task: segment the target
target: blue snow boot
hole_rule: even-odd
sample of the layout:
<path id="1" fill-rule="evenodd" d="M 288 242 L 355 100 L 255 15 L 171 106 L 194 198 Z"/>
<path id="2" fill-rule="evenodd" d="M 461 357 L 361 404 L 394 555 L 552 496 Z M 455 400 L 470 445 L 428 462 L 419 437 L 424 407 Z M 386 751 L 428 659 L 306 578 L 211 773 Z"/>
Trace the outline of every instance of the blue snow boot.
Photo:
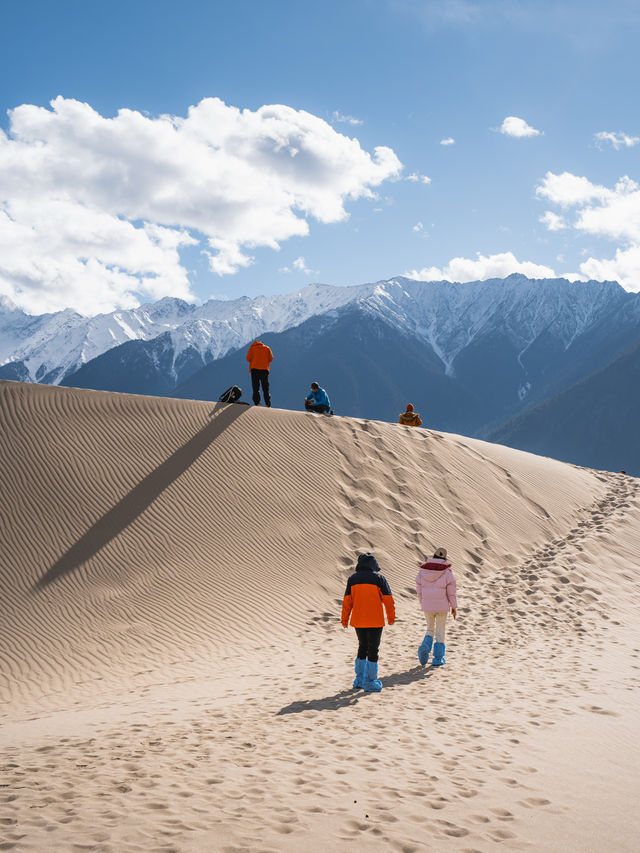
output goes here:
<path id="1" fill-rule="evenodd" d="M 445 652 L 445 644 L 436 642 L 434 646 L 434 655 L 432 661 L 432 666 L 441 666 L 445 665 L 446 661 L 444 656 Z"/>
<path id="2" fill-rule="evenodd" d="M 365 683 L 365 671 L 366 659 L 355 658 L 355 669 L 356 677 L 353 682 L 353 688 L 363 688 Z"/>
<path id="3" fill-rule="evenodd" d="M 367 692 L 378 692 L 382 690 L 382 682 L 377 678 L 378 670 L 378 663 L 367 660 L 365 663 L 365 681 L 363 689 Z"/>
<path id="4" fill-rule="evenodd" d="M 427 633 L 418 649 L 418 656 L 419 660 L 422 665 L 426 665 L 428 663 L 429 657 L 431 650 L 433 641 L 433 637 Z"/>

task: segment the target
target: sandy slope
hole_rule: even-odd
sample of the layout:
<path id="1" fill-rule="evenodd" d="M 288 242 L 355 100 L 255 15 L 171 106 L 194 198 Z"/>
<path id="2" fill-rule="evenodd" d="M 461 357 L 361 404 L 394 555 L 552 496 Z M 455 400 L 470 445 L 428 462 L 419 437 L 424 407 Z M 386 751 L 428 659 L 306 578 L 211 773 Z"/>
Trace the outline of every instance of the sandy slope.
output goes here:
<path id="1" fill-rule="evenodd" d="M 0 770 L 0 849 L 133 851 L 142 850 L 523 850 L 635 850 L 640 824 L 633 808 L 639 793 L 638 737 L 640 498 L 637 480 L 575 467 L 467 438 L 352 419 L 0 382 L 0 597 Z M 355 637 L 339 628 L 339 605 L 348 572 L 362 549 L 375 552 L 395 595 L 399 620 L 383 635 L 380 696 L 350 690 Z M 449 548 L 459 582 L 460 619 L 448 628 L 446 668 L 420 668 L 414 651 L 424 631 L 413 588 L 418 561 L 442 543 Z"/>

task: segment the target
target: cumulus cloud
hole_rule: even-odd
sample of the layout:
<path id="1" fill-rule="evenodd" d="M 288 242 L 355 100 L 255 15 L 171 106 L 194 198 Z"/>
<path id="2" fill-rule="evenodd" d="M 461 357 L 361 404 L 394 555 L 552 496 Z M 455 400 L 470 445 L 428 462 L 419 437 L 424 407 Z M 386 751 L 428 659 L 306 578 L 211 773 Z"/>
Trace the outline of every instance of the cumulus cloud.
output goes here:
<path id="1" fill-rule="evenodd" d="M 541 135 L 540 131 L 527 124 L 525 120 L 521 118 L 513 116 L 507 116 L 498 130 L 502 134 L 518 138 L 530 137 L 534 136 Z"/>
<path id="2" fill-rule="evenodd" d="M 445 146 L 449 146 L 455 144 L 455 139 L 451 137 L 447 137 L 449 138 L 444 138 L 440 140 L 440 145 Z"/>
<path id="3" fill-rule="evenodd" d="M 406 180 L 413 182 L 419 182 L 427 185 L 431 183 L 431 178 L 425 175 L 423 175 L 417 172 L 414 172 L 407 176 Z"/>
<path id="4" fill-rule="evenodd" d="M 626 249 L 617 249 L 614 257 L 609 259 L 597 259 L 591 257 L 579 266 L 585 278 L 603 281 L 617 281 L 624 285 L 628 290 L 636 292 L 640 291 L 640 247 L 636 246 Z"/>
<path id="5" fill-rule="evenodd" d="M 419 232 L 423 231 L 424 227 L 423 223 L 419 220 L 411 229 L 415 232 Z"/>
<path id="6" fill-rule="evenodd" d="M 318 275 L 319 271 L 308 268 L 304 257 L 301 256 L 293 261 L 291 267 L 286 266 L 280 269 L 280 272 L 286 273 L 297 272 L 301 272 L 308 276 Z"/>
<path id="7" fill-rule="evenodd" d="M 558 174 L 547 172 L 544 179 L 536 189 L 536 193 L 539 197 L 547 199 L 563 207 L 567 208 L 576 205 L 581 205 L 594 200 L 604 200 L 610 194 L 606 187 L 592 184 L 586 177 L 573 175 L 572 173 L 565 172 Z"/>
<path id="8" fill-rule="evenodd" d="M 550 211 L 546 211 L 539 221 L 546 226 L 549 231 L 557 231 L 565 229 L 568 227 L 563 217 L 556 214 Z"/>
<path id="9" fill-rule="evenodd" d="M 514 273 L 520 273 L 532 278 L 544 278 L 555 277 L 555 271 L 549 267 L 529 262 L 519 262 L 512 252 L 505 252 L 487 256 L 477 253 L 477 259 L 458 257 L 453 259 L 443 268 L 433 267 L 425 267 L 420 270 L 413 270 L 405 273 L 406 277 L 421 281 L 438 281 L 442 280 L 460 282 L 478 281 L 493 278 L 502 278 Z"/>
<path id="10" fill-rule="evenodd" d="M 595 134 L 596 145 L 602 149 L 610 145 L 616 150 L 626 147 L 632 147 L 640 143 L 640 137 L 633 137 L 621 132 L 606 132 L 602 131 Z"/>
<path id="11" fill-rule="evenodd" d="M 640 291 L 640 186 L 627 176 L 623 176 L 612 189 L 601 185 L 591 183 L 587 178 L 566 173 L 558 174 L 548 173 L 536 190 L 538 196 L 552 201 L 567 211 L 565 218 L 573 212 L 573 218 L 567 225 L 578 231 L 609 239 L 623 244 L 616 249 L 614 258 L 600 259 L 591 257 L 580 265 L 580 273 L 586 277 L 601 280 L 618 280 L 627 290 Z M 547 228 L 551 220 L 547 220 Z"/>
<path id="12" fill-rule="evenodd" d="M 346 203 L 357 198 L 374 198 L 377 185 L 400 174 L 402 167 L 393 150 L 379 146 L 370 155 L 357 140 L 336 132 L 328 123 L 309 113 L 281 105 L 265 106 L 255 111 L 238 109 L 211 97 L 188 109 L 187 117 L 165 116 L 151 117 L 123 108 L 112 118 L 104 118 L 88 104 L 57 97 L 48 109 L 25 104 L 11 111 L 8 133 L 0 132 L 0 293 L 25 309 L 36 312 L 70 306 L 89 314 L 138 304 L 141 297 L 156 299 L 168 295 L 191 299 L 190 282 L 179 253 L 187 246 L 201 245 L 215 274 L 230 274 L 252 263 L 251 249 L 263 246 L 277 249 L 283 240 L 309 233 L 309 219 L 329 224 L 347 219 Z"/>
<path id="13" fill-rule="evenodd" d="M 536 190 L 537 196 L 546 198 L 567 209 L 573 207 L 577 210 L 573 226 L 578 230 L 616 240 L 622 240 L 632 244 L 640 244 L 640 186 L 627 176 L 623 176 L 615 185 L 613 189 L 591 183 L 585 178 L 567 174 L 555 175 L 549 172 Z"/>
<path id="14" fill-rule="evenodd" d="M 340 123 L 346 123 L 355 126 L 362 125 L 363 121 L 355 117 L 348 115 L 341 114 L 339 110 L 335 110 L 332 115 L 333 121 Z"/>

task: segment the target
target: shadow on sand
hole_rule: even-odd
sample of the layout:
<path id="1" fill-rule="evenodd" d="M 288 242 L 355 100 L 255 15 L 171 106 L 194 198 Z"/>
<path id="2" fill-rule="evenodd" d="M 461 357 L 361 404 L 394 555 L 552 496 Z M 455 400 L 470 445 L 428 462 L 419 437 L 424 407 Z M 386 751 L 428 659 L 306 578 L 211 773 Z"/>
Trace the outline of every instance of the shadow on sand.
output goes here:
<path id="1" fill-rule="evenodd" d="M 369 696 L 378 695 L 374 693 L 367 693 L 359 689 L 352 688 L 325 698 L 294 702 L 278 711 L 276 716 L 299 713 L 306 711 L 334 711 L 344 707 L 357 704 L 360 699 Z M 383 690 L 406 685 L 429 678 L 433 673 L 433 669 L 417 666 L 409 670 L 382 677 Z"/>
<path id="2" fill-rule="evenodd" d="M 211 412 L 212 419 L 188 441 L 146 477 L 83 534 L 46 572 L 34 585 L 33 590 L 41 591 L 63 576 L 72 572 L 92 557 L 144 512 L 163 491 L 192 465 L 195 461 L 248 407 L 232 404 L 219 406 Z"/>

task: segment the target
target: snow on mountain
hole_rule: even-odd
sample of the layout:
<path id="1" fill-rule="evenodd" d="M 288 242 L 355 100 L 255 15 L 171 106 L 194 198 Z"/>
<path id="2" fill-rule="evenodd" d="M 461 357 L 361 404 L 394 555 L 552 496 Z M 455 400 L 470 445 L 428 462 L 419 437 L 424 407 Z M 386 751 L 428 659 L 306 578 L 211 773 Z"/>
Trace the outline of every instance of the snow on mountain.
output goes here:
<path id="1" fill-rule="evenodd" d="M 116 346 L 131 340 L 147 341 L 169 331 L 174 351 L 174 364 L 187 350 L 197 352 L 205 364 L 267 332 L 280 332 L 295 326 L 314 316 L 330 313 L 355 303 L 393 326 L 428 342 L 451 375 L 456 356 L 477 337 L 499 332 L 515 343 L 521 360 L 528 348 L 545 330 L 567 347 L 608 312 L 618 311 L 624 306 L 630 318 L 640 319 L 640 298 L 612 282 L 571 282 L 561 279 L 532 280 L 517 274 L 507 278 L 461 284 L 446 282 L 418 282 L 400 277 L 375 283 L 344 287 L 313 284 L 290 294 L 225 301 L 210 300 L 198 306 L 171 297 L 133 309 L 86 318 L 70 310 L 33 317 L 4 302 L 0 303 L 0 365 L 22 361 L 33 380 L 56 384 L 84 364 Z"/>
<path id="2" fill-rule="evenodd" d="M 158 302 L 129 311 L 119 311 L 87 318 L 69 309 L 53 314 L 30 316 L 17 309 L 9 312 L 0 310 L 0 365 L 12 362 L 23 362 L 33 380 L 56 384 L 68 373 L 111 348 L 129 340 L 152 338 L 176 326 L 191 306 L 177 299 L 163 299 Z"/>
<path id="3" fill-rule="evenodd" d="M 640 299 L 613 282 L 569 282 L 563 279 L 531 280 L 519 274 L 514 274 L 506 278 L 460 284 L 447 282 L 424 283 L 398 278 L 377 285 L 365 301 L 371 310 L 385 317 L 398 327 L 403 327 L 430 344 L 445 366 L 447 373 L 451 373 L 456 356 L 478 336 L 492 334 L 499 330 L 517 345 L 520 359 L 532 343 L 545 331 L 562 342 L 565 349 L 579 336 L 600 320 L 604 314 L 628 304 L 636 319 L 640 318 Z"/>
<path id="4" fill-rule="evenodd" d="M 299 324 L 312 316 L 332 310 L 355 299 L 372 286 L 334 287 L 322 285 L 310 285 L 291 294 L 251 299 L 247 297 L 229 301 L 211 300 L 197 307 L 178 299 L 168 298 L 133 309 L 86 318 L 70 310 L 47 315 L 31 316 L 9 306 L 0 305 L 0 366 L 13 362 L 23 362 L 33 380 L 55 384 L 87 362 L 114 347 L 131 340 L 149 340 L 170 331 L 176 360 L 186 348 L 193 348 L 208 362 L 268 331 L 278 332 Z"/>

